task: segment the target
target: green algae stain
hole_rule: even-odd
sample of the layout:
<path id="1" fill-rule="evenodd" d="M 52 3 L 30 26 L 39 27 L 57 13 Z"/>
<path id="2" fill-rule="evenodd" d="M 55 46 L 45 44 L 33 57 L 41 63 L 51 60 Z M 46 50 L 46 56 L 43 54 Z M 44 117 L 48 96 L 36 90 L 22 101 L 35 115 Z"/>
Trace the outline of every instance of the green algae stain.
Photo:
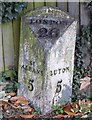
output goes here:
<path id="1" fill-rule="evenodd" d="M 43 79 L 43 74 L 42 73 L 44 68 L 43 65 L 43 61 L 44 57 L 43 59 L 44 54 L 43 56 L 44 52 L 43 54 L 43 48 L 39 48 L 39 45 L 37 48 L 37 40 L 35 36 L 32 32 L 29 27 L 25 27 L 25 36 L 26 34 L 24 41 L 25 46 L 26 44 L 26 51 L 28 63 L 28 69 L 26 71 L 24 77 L 25 75 L 24 80 L 24 82 L 27 89 L 28 89 L 29 84 L 29 80 L 32 79 L 34 79 L 36 76 L 37 81 L 37 85 L 40 86 L 41 86 Z M 36 73 L 35 73 L 31 70 L 35 69 L 33 68 L 38 69 L 39 69 L 40 72 L 39 72 L 36 70 Z M 32 67 L 31 62 L 35 62 L 35 66 L 33 66 Z"/>
<path id="2" fill-rule="evenodd" d="M 40 70 L 40 72 L 43 72 L 39 74 L 39 79 L 43 80 L 44 79 L 43 74 L 44 70 L 44 66 L 43 62 L 44 60 L 44 56 L 43 49 L 39 48 L 38 51 L 37 64 Z"/>

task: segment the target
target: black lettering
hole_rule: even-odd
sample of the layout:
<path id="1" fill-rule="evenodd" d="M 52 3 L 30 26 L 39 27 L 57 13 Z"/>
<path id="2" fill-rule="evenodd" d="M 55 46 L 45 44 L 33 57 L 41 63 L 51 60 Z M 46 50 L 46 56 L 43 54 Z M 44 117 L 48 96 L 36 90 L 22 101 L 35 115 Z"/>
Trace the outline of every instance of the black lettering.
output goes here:
<path id="1" fill-rule="evenodd" d="M 30 24 L 34 24 L 35 23 L 42 24 L 40 23 L 45 24 L 58 24 L 58 25 L 63 23 L 63 21 L 59 21 L 58 19 L 58 21 L 54 20 L 50 20 L 44 19 L 45 20 L 39 19 L 30 19 Z M 65 22 L 64 21 L 64 23 L 65 23 Z"/>
<path id="2" fill-rule="evenodd" d="M 61 69 L 59 69 L 59 75 L 61 73 Z"/>
<path id="3" fill-rule="evenodd" d="M 35 62 L 33 60 L 33 66 L 35 66 Z"/>
<path id="4" fill-rule="evenodd" d="M 32 23 L 36 23 L 37 20 L 33 19 Z"/>
<path id="5" fill-rule="evenodd" d="M 65 69 L 69 71 L 69 67 L 65 67 L 67 68 Z"/>
<path id="6" fill-rule="evenodd" d="M 31 71 L 31 66 L 29 66 L 28 70 Z"/>
<path id="7" fill-rule="evenodd" d="M 29 82 L 30 84 L 32 82 L 33 84 L 34 80 L 35 79 L 30 79 Z"/>
<path id="8" fill-rule="evenodd" d="M 37 23 L 40 24 L 41 22 L 40 18 L 39 20 L 38 18 Z"/>
<path id="9" fill-rule="evenodd" d="M 54 70 L 54 75 L 58 74 L 57 73 L 57 70 Z"/>
<path id="10" fill-rule="evenodd" d="M 35 65 L 35 61 L 31 61 L 30 59 L 30 65 L 36 66 Z"/>
<path id="11" fill-rule="evenodd" d="M 29 90 L 32 91 L 33 91 L 34 87 L 33 89 L 33 84 L 31 82 L 28 86 Z"/>
<path id="12" fill-rule="evenodd" d="M 36 73 L 36 71 L 34 67 L 32 72 L 35 73 Z"/>
<path id="13" fill-rule="evenodd" d="M 60 24 L 60 21 L 57 21 L 57 24 Z"/>
<path id="14" fill-rule="evenodd" d="M 47 29 L 45 28 L 40 28 L 38 31 L 38 37 L 43 37 L 43 38 L 47 36 Z"/>
<path id="15" fill-rule="evenodd" d="M 21 69 L 23 68 L 24 70 L 24 64 L 23 66 L 22 64 Z"/>
<path id="16" fill-rule="evenodd" d="M 32 61 L 30 59 L 30 65 L 32 65 Z"/>
<path id="17" fill-rule="evenodd" d="M 62 73 L 64 73 L 66 69 L 64 67 L 62 70 Z"/>
<path id="18" fill-rule="evenodd" d="M 62 78 L 59 82 L 58 80 L 58 83 L 62 83 Z"/>
<path id="19" fill-rule="evenodd" d="M 55 24 L 59 24 L 59 21 L 55 21 Z"/>
<path id="20" fill-rule="evenodd" d="M 30 79 L 28 85 L 29 83 L 28 87 L 30 91 L 33 91 L 34 87 L 33 86 L 34 79 Z"/>
<path id="21" fill-rule="evenodd" d="M 48 32 L 49 37 L 54 38 L 58 37 L 60 33 L 60 30 L 56 28 L 52 28 L 51 30 L 50 28 L 49 34 Z"/>
<path id="22" fill-rule="evenodd" d="M 50 76 L 53 76 L 53 72 L 51 70 L 50 72 Z"/>
<path id="23" fill-rule="evenodd" d="M 52 24 L 51 19 L 50 21 L 49 19 L 48 24 Z"/>
<path id="24" fill-rule="evenodd" d="M 26 65 L 22 65 L 21 69 L 28 70 L 28 66 Z"/>
<path id="25" fill-rule="evenodd" d="M 48 20 L 43 20 L 42 24 L 43 23 L 44 24 L 48 24 Z"/>
<path id="26" fill-rule="evenodd" d="M 37 69 L 37 73 L 40 73 L 40 71 L 41 70 Z"/>
<path id="27" fill-rule="evenodd" d="M 58 24 L 63 24 L 63 21 L 58 21 Z"/>
<path id="28" fill-rule="evenodd" d="M 33 22 L 32 18 L 31 20 L 30 18 L 30 24 L 34 23 Z"/>
<path id="29" fill-rule="evenodd" d="M 51 24 L 57 23 L 56 22 L 56 21 L 51 20 Z"/>
<path id="30" fill-rule="evenodd" d="M 35 23 L 39 23 L 38 22 L 37 18 Z"/>
<path id="31" fill-rule="evenodd" d="M 59 82 L 58 80 L 56 91 L 56 93 L 59 93 L 60 92 L 62 88 L 61 84 L 62 82 L 62 78 Z"/>

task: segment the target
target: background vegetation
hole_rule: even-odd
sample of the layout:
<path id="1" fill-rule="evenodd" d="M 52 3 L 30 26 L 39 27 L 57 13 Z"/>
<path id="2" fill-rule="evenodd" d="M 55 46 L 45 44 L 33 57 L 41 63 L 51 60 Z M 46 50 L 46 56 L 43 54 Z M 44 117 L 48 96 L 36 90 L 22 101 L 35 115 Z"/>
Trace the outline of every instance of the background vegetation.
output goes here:
<path id="1" fill-rule="evenodd" d="M 83 55 L 84 57 L 83 49 L 84 45 L 86 47 L 89 55 L 91 56 L 92 54 L 92 47 L 91 43 L 92 43 L 91 41 L 92 35 L 91 27 L 89 26 L 80 26 L 79 35 L 78 33 L 76 42 L 75 57 L 75 65 L 74 69 L 73 86 L 73 97 L 72 95 L 73 101 L 74 101 L 80 98 L 79 96 L 78 98 L 78 91 L 80 87 L 80 78 L 87 76 L 90 76 L 90 70 L 92 69 L 92 65 L 91 60 L 88 66 L 86 68 L 84 64 L 84 62 Z M 14 19 L 17 19 L 22 13 L 23 9 L 27 7 L 28 3 L 22 2 L 15 2 L 11 3 L 7 2 L 3 2 L 1 3 L 0 4 L 0 12 L 1 12 L 0 14 L 2 17 L 1 21 L 4 22 L 8 22 Z M 10 69 L 8 72 L 6 71 L 3 72 L 1 76 L 1 80 L 7 80 L 7 79 L 13 82 L 14 89 L 11 87 L 7 85 L 5 89 L 5 90 L 10 92 L 11 90 L 11 89 L 15 91 L 16 91 L 16 89 L 20 86 L 16 83 L 18 82 L 16 79 L 18 74 L 14 74 L 15 72 L 15 70 L 14 69 Z M 84 5 L 90 10 L 90 14 L 92 11 L 92 2 L 89 2 Z M 12 77 L 11 74 L 10 75 L 10 76 L 6 74 L 10 72 L 11 73 L 12 70 Z M 15 83 L 15 87 L 14 85 Z"/>

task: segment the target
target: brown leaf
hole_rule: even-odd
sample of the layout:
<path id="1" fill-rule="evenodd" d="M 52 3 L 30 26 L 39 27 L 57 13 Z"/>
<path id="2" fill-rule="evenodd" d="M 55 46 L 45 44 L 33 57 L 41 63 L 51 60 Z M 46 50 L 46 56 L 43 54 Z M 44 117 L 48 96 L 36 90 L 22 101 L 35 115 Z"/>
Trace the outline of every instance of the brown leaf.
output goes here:
<path id="1" fill-rule="evenodd" d="M 24 105 L 28 105 L 28 102 L 29 101 L 20 99 L 18 100 L 14 103 L 15 106 Z"/>
<path id="2" fill-rule="evenodd" d="M 8 102 L 1 100 L 0 101 L 0 107 L 8 105 Z"/>
<path id="3" fill-rule="evenodd" d="M 14 118 L 15 116 L 16 115 L 12 116 L 8 116 L 4 117 L 9 119 L 10 118 Z"/>
<path id="4" fill-rule="evenodd" d="M 9 99 L 11 100 L 9 101 L 14 102 L 18 100 L 26 100 L 26 98 L 22 96 L 16 96 Z"/>
<path id="5" fill-rule="evenodd" d="M 34 111 L 33 107 L 32 109 L 29 105 L 24 109 L 24 112 L 28 112 L 32 113 Z"/>
<path id="6" fill-rule="evenodd" d="M 89 77 L 85 77 L 82 79 L 80 79 L 81 86 L 80 87 L 79 93 L 81 96 L 84 92 L 85 93 L 89 96 L 91 97 L 89 98 L 92 98 L 92 94 L 91 89 L 92 89 L 91 78 Z"/>
<path id="7" fill-rule="evenodd" d="M 91 105 L 92 104 L 92 100 L 88 100 L 84 99 L 83 100 L 79 100 L 79 104 L 81 105 L 84 104 Z"/>
<path id="8" fill-rule="evenodd" d="M 57 119 L 69 117 L 68 115 L 64 115 L 60 114 L 53 117 L 54 118 L 59 118 Z"/>
<path id="9" fill-rule="evenodd" d="M 6 93 L 6 96 L 11 96 L 12 97 L 16 95 L 17 94 L 13 92 L 11 93 Z"/>
<path id="10" fill-rule="evenodd" d="M 88 77 L 84 77 L 86 78 L 80 79 L 81 86 L 80 87 L 80 91 L 84 89 L 86 89 L 86 86 L 87 88 L 90 84 L 90 78 Z"/>
<path id="11" fill-rule="evenodd" d="M 80 109 L 79 103 L 78 102 L 74 102 L 72 103 L 71 103 L 67 105 L 63 108 L 65 113 L 66 113 L 71 116 L 76 116 L 81 113 L 76 114 L 78 113 L 75 112 L 78 112 Z M 77 111 L 74 110 L 77 109 Z"/>
<path id="12" fill-rule="evenodd" d="M 66 110 L 65 109 L 65 113 L 66 113 L 70 116 L 78 116 L 82 114 L 80 113 L 76 113 Z"/>
<path id="13" fill-rule="evenodd" d="M 7 101 L 0 100 L 0 107 L 4 107 L 2 106 L 7 107 L 8 105 L 16 109 L 17 108 L 19 108 L 15 106 Z"/>
<path id="14" fill-rule="evenodd" d="M 29 115 L 25 114 L 27 115 L 21 114 L 20 117 L 25 118 L 32 118 L 36 115 L 31 114 L 27 114 Z"/>

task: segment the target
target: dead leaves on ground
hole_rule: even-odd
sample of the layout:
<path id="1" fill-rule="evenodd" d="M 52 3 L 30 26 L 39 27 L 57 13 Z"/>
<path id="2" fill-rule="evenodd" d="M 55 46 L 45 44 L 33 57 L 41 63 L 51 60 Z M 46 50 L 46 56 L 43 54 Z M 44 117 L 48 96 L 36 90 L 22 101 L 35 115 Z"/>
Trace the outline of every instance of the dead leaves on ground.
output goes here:
<path id="1" fill-rule="evenodd" d="M 20 117 L 25 118 L 31 118 L 35 116 L 32 114 L 27 115 L 21 114 Z"/>
<path id="2" fill-rule="evenodd" d="M 14 96 L 17 94 L 13 93 L 7 93 L 3 95 L 6 95 L 2 98 L 4 99 L 0 99 L 0 104 L 1 112 L 5 115 L 2 117 L 9 118 L 19 117 L 26 118 L 31 118 L 35 116 L 35 115 L 31 113 L 35 110 L 33 108 L 28 105 L 28 102 L 25 97 L 21 96 Z M 5 98 L 4 100 L 5 96 L 12 96 L 10 97 L 6 100 Z"/>
<path id="3" fill-rule="evenodd" d="M 67 118 L 71 117 L 76 116 L 82 117 L 83 116 L 87 113 L 87 114 L 92 115 L 92 107 L 91 109 L 92 105 L 92 101 L 83 99 L 84 100 L 80 100 L 77 102 L 72 102 L 66 105 L 63 105 L 61 106 L 64 111 L 64 114 L 59 114 L 54 116 L 54 118 L 58 118 L 59 119 L 63 117 L 63 118 Z"/>
<path id="4" fill-rule="evenodd" d="M 66 113 L 71 116 L 75 116 L 80 115 L 80 106 L 78 102 L 74 102 L 70 103 L 63 108 L 65 113 Z"/>
<path id="5" fill-rule="evenodd" d="M 25 118 L 33 118 L 43 116 L 43 115 L 36 114 L 32 114 L 35 113 L 35 109 L 28 104 L 28 102 L 25 97 L 21 96 L 16 96 L 16 93 L 3 93 L 4 96 L 2 100 L 0 97 L 0 112 L 1 110 L 3 114 L 4 112 L 5 116 L 3 117 L 8 118 L 14 118 L 18 117 Z M 72 102 L 68 104 L 59 106 L 63 109 L 64 113 L 58 114 L 59 115 L 54 114 L 53 117 L 54 118 L 67 118 L 73 116 L 81 116 L 84 114 L 83 111 L 84 113 L 83 109 L 84 111 L 83 105 L 87 106 L 85 108 L 85 114 L 86 112 L 86 111 L 90 113 L 88 114 L 92 114 L 92 110 L 90 110 L 90 107 L 92 107 L 92 101 L 86 100 L 82 100 L 81 102 L 81 100 L 77 102 Z M 49 112 L 51 113 L 49 114 L 53 113 L 51 112 L 55 110 L 53 110 Z"/>
<path id="6" fill-rule="evenodd" d="M 14 104 L 15 106 L 24 105 L 28 105 L 28 101 L 26 100 L 27 99 L 22 96 L 14 96 L 16 97 L 12 97 L 10 100 L 10 102 Z"/>
<path id="7" fill-rule="evenodd" d="M 10 93 L 6 93 L 6 96 L 11 96 L 12 97 L 16 95 L 16 93 L 12 92 Z"/>

